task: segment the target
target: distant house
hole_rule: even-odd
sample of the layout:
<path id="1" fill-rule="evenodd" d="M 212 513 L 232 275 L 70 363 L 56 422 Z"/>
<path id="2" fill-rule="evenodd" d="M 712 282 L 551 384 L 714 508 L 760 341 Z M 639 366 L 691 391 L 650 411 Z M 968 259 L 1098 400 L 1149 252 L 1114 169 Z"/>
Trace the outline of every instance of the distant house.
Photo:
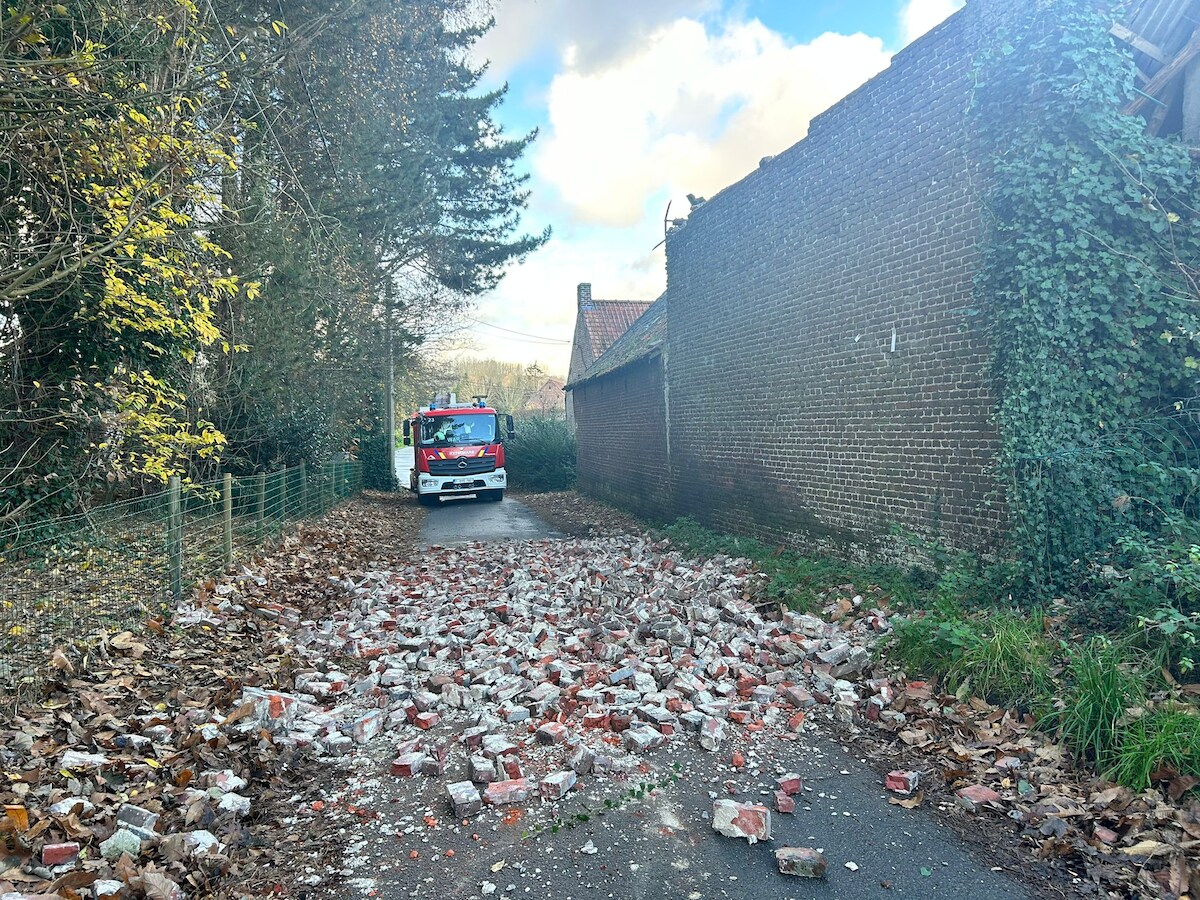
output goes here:
<path id="1" fill-rule="evenodd" d="M 587 493 L 648 516 L 661 518 L 674 502 L 670 482 L 664 476 L 671 453 L 668 420 L 667 362 L 666 351 L 668 298 L 666 294 L 648 308 L 581 376 L 568 382 L 567 388 L 576 399 L 579 487 Z"/>
<path id="2" fill-rule="evenodd" d="M 651 306 L 650 302 L 638 301 L 593 299 L 591 283 L 580 283 L 577 288 L 577 316 L 567 383 L 571 384 L 583 378 L 594 363 Z M 571 391 L 567 391 L 566 412 L 568 422 L 574 423 Z"/>
<path id="3" fill-rule="evenodd" d="M 539 415 L 562 419 L 565 413 L 564 404 L 564 392 L 565 383 L 562 379 L 551 377 L 543 382 L 530 396 L 526 404 L 526 410 Z"/>

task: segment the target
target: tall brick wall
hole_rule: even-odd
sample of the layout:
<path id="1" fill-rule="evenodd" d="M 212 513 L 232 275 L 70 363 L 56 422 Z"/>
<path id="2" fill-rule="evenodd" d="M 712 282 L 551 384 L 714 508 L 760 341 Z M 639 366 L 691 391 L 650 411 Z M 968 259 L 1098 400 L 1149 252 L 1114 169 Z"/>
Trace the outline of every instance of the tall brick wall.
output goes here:
<path id="1" fill-rule="evenodd" d="M 661 357 L 654 355 L 575 388 L 575 409 L 578 444 L 578 481 L 581 490 L 651 518 L 660 519 L 668 517 L 670 508 L 670 479 L 667 465 L 666 408 Z"/>
<path id="2" fill-rule="evenodd" d="M 702 205 L 668 239 L 668 359 L 673 510 L 723 528 L 801 546 L 869 547 L 891 522 L 941 537 L 955 547 L 987 546 L 1001 522 L 989 468 L 997 443 L 991 423 L 985 344 L 973 315 L 972 281 L 977 265 L 982 216 L 967 160 L 970 79 L 978 49 L 993 44 L 998 21 L 1013 4 L 973 0 L 965 10 L 894 58 L 890 68 L 811 123 L 808 137 Z M 613 474 L 580 453 L 586 478 L 616 487 Z"/>

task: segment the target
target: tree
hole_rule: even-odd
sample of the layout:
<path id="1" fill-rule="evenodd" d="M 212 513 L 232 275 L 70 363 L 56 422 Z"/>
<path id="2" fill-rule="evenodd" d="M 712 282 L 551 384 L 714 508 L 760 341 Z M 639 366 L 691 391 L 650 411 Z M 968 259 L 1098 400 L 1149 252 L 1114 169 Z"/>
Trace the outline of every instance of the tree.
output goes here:
<path id="1" fill-rule="evenodd" d="M 0 520 L 10 521 L 43 502 L 71 505 L 84 478 L 162 477 L 185 468 L 190 458 L 217 453 L 222 438 L 187 401 L 184 387 L 204 352 L 226 349 L 215 321 L 216 305 L 236 296 L 253 296 L 254 290 L 226 268 L 227 252 L 197 227 L 199 210 L 215 202 L 208 184 L 233 166 L 232 148 L 218 121 L 204 117 L 209 72 L 201 62 L 207 33 L 187 0 L 80 0 L 69 4 L 18 3 L 8 8 L 0 34 L 0 133 L 5 141 L 0 199 L 0 354 L 7 376 L 0 386 L 0 445 L 15 465 L 0 477 Z"/>
<path id="2" fill-rule="evenodd" d="M 475 293 L 495 285 L 506 264 L 527 254 L 546 238 L 515 235 L 526 194 L 515 164 L 533 136 L 508 141 L 492 118 L 503 92 L 475 95 L 480 75 L 462 62 L 466 49 L 483 31 L 477 27 L 452 28 L 446 23 L 466 21 L 468 3 L 362 0 L 301 38 L 281 26 L 280 41 L 288 44 L 286 59 L 264 85 L 243 84 L 247 147 L 256 155 L 229 188 L 243 236 L 234 256 L 263 283 L 265 304 L 238 304 L 228 310 L 251 349 L 230 359 L 216 417 L 238 458 L 254 466 L 316 457 L 351 433 L 375 430 L 389 345 L 402 371 L 420 357 L 418 348 Z M 300 1 L 275 6 L 284 23 L 308 21 L 320 8 Z"/>
<path id="3" fill-rule="evenodd" d="M 0 138 L 6 142 L 0 201 L 0 359 L 6 372 L 0 387 L 0 516 L 9 520 L 83 502 L 97 483 L 159 483 L 170 474 L 212 475 L 218 462 L 247 471 L 306 459 L 320 461 L 358 434 L 378 431 L 388 357 L 409 365 L 426 337 L 476 293 L 495 284 L 506 266 L 546 240 L 517 231 L 527 192 L 515 166 L 534 135 L 509 140 L 493 119 L 503 92 L 479 92 L 479 73 L 464 62 L 467 48 L 488 26 L 471 20 L 472 0 L 349 0 L 331 5 L 308 0 L 75 0 L 64 4 L 19 0 L 0 19 Z"/>

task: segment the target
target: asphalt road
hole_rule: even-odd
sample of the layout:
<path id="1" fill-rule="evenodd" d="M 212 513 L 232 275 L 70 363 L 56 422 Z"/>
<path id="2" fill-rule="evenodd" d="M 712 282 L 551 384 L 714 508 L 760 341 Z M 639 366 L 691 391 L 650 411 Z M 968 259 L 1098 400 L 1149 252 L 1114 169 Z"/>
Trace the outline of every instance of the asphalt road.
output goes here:
<path id="1" fill-rule="evenodd" d="M 443 499 L 436 505 L 429 507 L 419 538 L 425 546 L 451 546 L 472 541 L 527 540 L 562 537 L 554 532 L 528 507 L 507 494 L 501 502 L 479 500 L 471 496 L 463 498 Z"/>
<path id="2" fill-rule="evenodd" d="M 374 764 L 360 760 L 353 783 L 354 803 L 371 810 L 370 825 L 357 835 L 346 835 L 351 848 L 338 897 L 453 898 L 467 897 L 640 898 L 814 898 L 969 897 L 973 900 L 1015 900 L 1030 897 L 1023 887 L 972 855 L 957 835 L 922 809 L 908 810 L 889 803 L 877 774 L 826 734 L 811 731 L 793 743 L 762 733 L 707 753 L 690 742 L 646 755 L 647 771 L 624 783 L 605 778 L 580 778 L 580 788 L 559 804 L 529 802 L 518 807 L 490 808 L 464 824 L 451 819 L 445 800 L 445 782 L 459 778 L 397 779 L 387 774 L 390 747 L 373 747 Z M 467 541 L 557 537 L 526 507 L 508 497 L 501 504 L 455 500 L 429 510 L 421 537 L 426 544 L 448 545 Z M 774 779 L 785 770 L 801 773 L 806 784 L 792 815 L 773 813 L 773 840 L 754 845 L 715 834 L 709 825 L 713 795 L 769 805 Z M 825 878 L 817 881 L 779 875 L 773 849 L 786 846 L 817 847 L 830 864 Z M 567 819 L 586 808 L 604 810 L 606 798 L 618 807 L 575 827 L 535 833 L 558 809 Z M 621 801 L 622 793 L 642 779 L 664 782 L 674 773 L 679 779 L 641 800 Z M 734 748 L 744 751 L 749 765 L 737 772 L 728 764 Z"/>

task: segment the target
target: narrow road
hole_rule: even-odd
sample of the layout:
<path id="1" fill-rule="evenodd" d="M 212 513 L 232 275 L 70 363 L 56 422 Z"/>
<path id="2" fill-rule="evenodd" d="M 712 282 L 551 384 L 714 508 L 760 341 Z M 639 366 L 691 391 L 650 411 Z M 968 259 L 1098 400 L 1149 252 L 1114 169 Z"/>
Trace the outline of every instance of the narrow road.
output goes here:
<path id="1" fill-rule="evenodd" d="M 439 505 L 430 507 L 422 527 L 420 538 L 424 546 L 453 546 L 472 541 L 529 540 L 562 537 L 554 532 L 524 504 L 508 495 L 500 502 L 481 501 L 473 497 L 442 500 Z"/>
<path id="2" fill-rule="evenodd" d="M 356 764 L 346 795 L 370 825 L 347 837 L 347 866 L 338 896 L 396 898 L 527 897 L 580 898 L 756 898 L 972 897 L 976 900 L 1015 900 L 1029 896 L 1025 889 L 971 854 L 956 834 L 920 809 L 906 810 L 890 803 L 877 774 L 816 726 L 788 742 L 763 732 L 729 742 L 716 752 L 705 752 L 689 737 L 644 757 L 628 778 L 581 776 L 577 790 L 559 804 L 539 803 L 536 797 L 519 806 L 488 807 L 477 817 L 457 821 L 448 813 L 445 782 L 459 778 L 396 778 L 387 772 L 395 742 L 375 740 Z M 429 510 L 421 535 L 425 547 L 452 547 L 479 540 L 497 542 L 468 553 L 432 550 L 429 555 L 438 576 L 457 574 L 455 568 L 488 570 L 501 559 L 508 565 L 537 565 L 539 548 L 517 541 L 554 540 L 559 537 L 526 506 L 508 497 L 501 504 L 457 500 Z M 709 822 L 713 797 L 770 805 L 776 777 L 794 770 L 806 782 L 793 814 L 772 813 L 772 839 L 755 845 L 715 834 Z M 817 881 L 783 876 L 776 870 L 773 849 L 788 846 L 820 848 L 830 863 L 826 878 Z M 535 830 L 551 809 L 568 817 L 590 809 L 589 821 L 555 832 Z M 663 786 L 642 798 L 626 800 L 622 794 L 645 779 Z M 745 750 L 747 765 L 737 771 L 729 764 L 734 747 Z"/>

